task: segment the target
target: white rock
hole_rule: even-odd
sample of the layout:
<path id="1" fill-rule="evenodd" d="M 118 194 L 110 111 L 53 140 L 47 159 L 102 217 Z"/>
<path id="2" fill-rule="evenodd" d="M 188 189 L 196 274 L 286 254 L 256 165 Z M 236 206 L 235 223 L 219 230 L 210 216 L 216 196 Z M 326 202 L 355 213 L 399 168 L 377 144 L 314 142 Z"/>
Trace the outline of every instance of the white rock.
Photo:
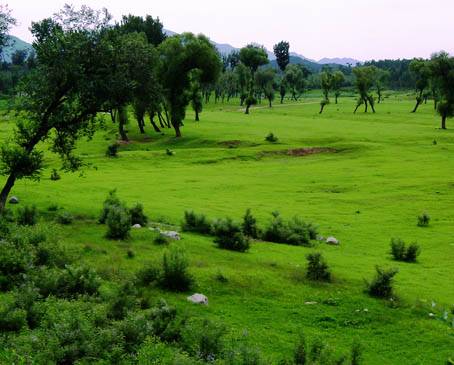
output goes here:
<path id="1" fill-rule="evenodd" d="M 137 229 L 139 229 L 143 227 L 139 224 L 136 224 L 132 226 L 132 228 Z"/>
<path id="2" fill-rule="evenodd" d="M 326 239 L 326 243 L 332 245 L 338 245 L 340 244 L 339 240 L 332 236 Z"/>
<path id="3" fill-rule="evenodd" d="M 12 196 L 9 201 L 10 204 L 19 204 L 19 200 L 16 196 Z"/>
<path id="4" fill-rule="evenodd" d="M 309 301 L 304 303 L 306 304 L 304 305 L 314 305 L 319 304 L 317 302 L 313 301 Z"/>
<path id="5" fill-rule="evenodd" d="M 195 304 L 208 305 L 208 299 L 205 295 L 196 293 L 194 295 L 187 297 L 187 300 Z"/>
<path id="6" fill-rule="evenodd" d="M 181 238 L 178 232 L 174 231 L 161 231 L 160 234 L 168 238 L 175 240 L 181 240 Z"/>

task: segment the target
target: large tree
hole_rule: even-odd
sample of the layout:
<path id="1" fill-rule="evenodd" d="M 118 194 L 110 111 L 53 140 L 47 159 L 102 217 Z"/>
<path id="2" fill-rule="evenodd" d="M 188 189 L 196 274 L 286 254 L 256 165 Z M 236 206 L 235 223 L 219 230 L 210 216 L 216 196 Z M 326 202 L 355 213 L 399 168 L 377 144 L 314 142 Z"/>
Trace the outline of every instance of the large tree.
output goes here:
<path id="1" fill-rule="evenodd" d="M 299 96 L 304 92 L 305 86 L 305 80 L 309 73 L 302 65 L 296 64 L 291 64 L 287 66 L 284 74 L 285 84 L 289 88 L 292 95 L 292 100 L 298 101 Z"/>
<path id="2" fill-rule="evenodd" d="M 219 55 L 215 48 L 207 37 L 200 35 L 196 36 L 191 33 L 184 33 L 182 34 L 167 38 L 159 47 L 159 51 L 161 63 L 159 74 L 165 97 L 169 107 L 170 119 L 177 137 L 181 137 L 181 132 L 180 128 L 185 117 L 185 112 L 190 100 L 188 95 L 191 85 L 191 73 L 197 69 L 200 71 L 199 80 L 201 84 L 213 83 L 217 81 L 222 67 L 222 63 Z"/>
<path id="3" fill-rule="evenodd" d="M 370 92 L 376 78 L 377 68 L 374 66 L 361 66 L 353 68 L 353 72 L 355 76 L 355 85 L 359 96 L 356 107 L 354 112 L 355 114 L 357 110 L 363 103 L 365 106 L 365 112 L 369 111 L 368 110 L 368 105 L 370 105 L 375 114 L 374 102 L 374 98 Z"/>
<path id="4" fill-rule="evenodd" d="M 51 151 L 60 155 L 64 169 L 74 171 L 82 165 L 82 161 L 74 154 L 77 140 L 83 136 L 91 136 L 95 130 L 98 112 L 116 103 L 123 105 L 134 92 L 136 87 L 147 77 L 148 70 L 153 68 L 152 49 L 139 35 L 112 35 L 109 26 L 110 16 L 105 9 L 102 13 L 85 7 L 77 10 L 70 6 L 65 6 L 64 10 L 54 17 L 32 24 L 32 33 L 35 39 L 33 44 L 37 59 L 37 65 L 28 75 L 22 85 L 18 104 L 19 118 L 13 139 L 1 146 L 0 157 L 0 173 L 8 176 L 0 195 L 0 211 L 4 209 L 8 195 L 17 180 L 26 178 L 33 179 L 39 178 L 43 163 L 42 151 L 36 147 L 42 142 L 48 141 Z M 112 77 L 113 70 L 117 70 L 121 77 Z"/>
<path id="5" fill-rule="evenodd" d="M 413 59 L 409 65 L 409 69 L 415 81 L 415 89 L 417 94 L 416 99 L 416 104 L 411 113 L 415 113 L 420 105 L 422 104 L 424 100 L 423 95 L 425 90 L 429 87 L 430 83 L 431 73 L 431 69 L 428 61 L 420 58 L 416 59 Z"/>
<path id="6" fill-rule="evenodd" d="M 336 70 L 333 75 L 332 86 L 335 96 L 335 103 L 338 104 L 338 99 L 341 94 L 341 90 L 343 85 L 345 82 L 345 77 L 344 73 L 340 70 Z"/>
<path id="7" fill-rule="evenodd" d="M 446 122 L 448 118 L 454 117 L 454 58 L 449 56 L 446 52 L 441 52 L 432 56 L 430 64 L 430 68 L 433 79 L 433 82 L 438 91 L 439 100 L 437 110 L 441 117 L 441 128 L 446 130 Z"/>
<path id="8" fill-rule="evenodd" d="M 321 108 L 319 113 L 322 114 L 324 107 L 330 103 L 329 94 L 333 87 L 333 74 L 330 68 L 325 68 L 320 74 L 320 85 L 322 90 L 323 96 L 323 98 L 320 104 Z"/>
<path id="9" fill-rule="evenodd" d="M 376 71 L 375 78 L 374 82 L 377 93 L 378 99 L 377 101 L 379 105 L 383 99 L 383 92 L 388 83 L 390 77 L 390 73 L 388 70 L 380 69 L 377 68 Z"/>
<path id="10" fill-rule="evenodd" d="M 4 47 L 8 45 L 9 39 L 9 30 L 10 30 L 12 26 L 16 24 L 16 19 L 12 16 L 12 12 L 11 11 L 8 7 L 8 5 L 0 5 L 0 56 L 2 53 L 2 51 Z"/>
<path id="11" fill-rule="evenodd" d="M 250 44 L 240 50 L 240 62 L 244 65 L 249 69 L 250 73 L 250 82 L 249 86 L 248 95 L 246 99 L 246 108 L 245 113 L 249 115 L 250 106 L 256 103 L 254 95 L 254 86 L 255 74 L 260 66 L 266 65 L 269 62 L 267 54 L 263 47 Z"/>
<path id="12" fill-rule="evenodd" d="M 282 41 L 273 46 L 274 54 L 275 54 L 277 63 L 282 73 L 283 72 L 284 72 L 287 66 L 290 62 L 290 58 L 289 51 L 290 45 L 288 42 Z"/>
<path id="13" fill-rule="evenodd" d="M 268 101 L 270 109 L 272 106 L 272 102 L 275 98 L 276 82 L 276 73 L 275 69 L 271 68 L 264 68 L 256 72 L 255 79 L 256 86 L 259 93 L 264 95 L 264 96 Z"/>

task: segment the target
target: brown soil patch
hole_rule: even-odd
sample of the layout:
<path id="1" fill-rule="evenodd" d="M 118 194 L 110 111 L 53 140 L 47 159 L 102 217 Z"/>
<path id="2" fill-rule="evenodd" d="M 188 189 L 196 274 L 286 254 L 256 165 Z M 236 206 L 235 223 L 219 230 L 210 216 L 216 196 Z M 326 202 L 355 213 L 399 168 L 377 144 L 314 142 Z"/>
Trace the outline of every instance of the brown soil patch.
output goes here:
<path id="1" fill-rule="evenodd" d="M 338 151 L 337 150 L 333 148 L 321 147 L 309 147 L 307 148 L 301 148 L 285 150 L 271 151 L 265 151 L 261 152 L 261 156 L 285 155 L 296 157 L 301 157 L 315 154 L 324 153 L 335 153 Z"/>
<path id="2" fill-rule="evenodd" d="M 224 141 L 217 143 L 221 146 L 223 146 L 229 148 L 238 148 L 241 143 L 241 141 L 239 140 L 232 140 L 228 141 Z"/>

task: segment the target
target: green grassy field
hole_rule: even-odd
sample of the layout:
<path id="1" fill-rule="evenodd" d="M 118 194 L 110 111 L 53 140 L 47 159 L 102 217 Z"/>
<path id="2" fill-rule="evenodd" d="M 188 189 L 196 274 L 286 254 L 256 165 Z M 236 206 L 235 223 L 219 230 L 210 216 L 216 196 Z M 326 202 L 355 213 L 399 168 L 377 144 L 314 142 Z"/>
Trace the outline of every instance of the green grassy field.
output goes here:
<path id="1" fill-rule="evenodd" d="M 246 209 L 250 207 L 262 226 L 266 225 L 272 211 L 278 210 L 286 217 L 297 215 L 318 225 L 322 236 L 334 235 L 342 242 L 338 248 L 319 243 L 316 249 L 258 242 L 245 254 L 223 251 L 215 247 L 212 238 L 184 233 L 182 241 L 174 244 L 184 246 L 189 254 L 196 283 L 195 291 L 208 295 L 210 306 L 201 308 L 186 303 L 186 294 L 172 294 L 151 288 L 151 296 L 165 298 L 184 312 L 209 318 L 227 324 L 232 337 L 247 331 L 251 340 L 272 362 L 291 352 L 301 330 L 309 338 L 320 337 L 339 350 L 348 351 L 355 338 L 364 346 L 364 363 L 369 364 L 444 364 L 454 353 L 454 325 L 451 312 L 454 304 L 454 130 L 441 131 L 432 105 L 422 105 L 417 114 L 408 113 L 415 104 L 411 97 L 394 95 L 378 106 L 376 114 L 353 113 L 355 99 L 342 97 L 338 105 L 328 105 L 323 115 L 318 115 L 320 96 L 314 95 L 299 102 L 276 106 L 271 109 L 259 105 L 246 117 L 235 103 L 206 105 L 199 123 L 193 122 L 192 111 L 188 111 L 182 138 L 176 141 L 170 129 L 163 135 L 154 134 L 148 126 L 148 135 L 139 135 L 132 119 L 129 128 L 132 143 L 122 146 L 117 159 L 105 158 L 105 150 L 116 138 L 116 131 L 110 123 L 89 142 L 80 142 L 79 151 L 90 165 L 82 174 L 65 174 L 58 182 L 50 181 L 50 170 L 59 166 L 56 157 L 46 153 L 46 167 L 40 182 L 20 181 L 12 193 L 21 199 L 21 204 L 35 204 L 44 212 L 50 204 L 57 204 L 80 218 L 72 226 L 59 228 L 56 234 L 64 244 L 80 252 L 80 260 L 89 263 L 106 277 L 129 276 L 148 262 L 160 260 L 162 248 L 152 244 L 155 233 L 145 229 L 135 231 L 128 242 L 112 242 L 104 238 L 105 227 L 95 224 L 103 201 L 110 190 L 116 189 L 120 198 L 129 204 L 141 201 L 152 220 L 179 225 L 185 210 L 195 210 L 213 218 L 231 217 L 240 220 Z M 376 265 L 400 268 L 395 282 L 399 305 L 368 297 L 364 292 L 364 281 L 374 275 Z M 335 280 L 330 284 L 313 284 L 304 279 L 305 255 L 316 250 L 322 252 L 330 265 Z M 389 244 L 392 237 L 418 242 L 423 249 L 418 264 L 392 262 L 389 253 Z M 308 147 L 328 147 L 334 151 L 306 156 L 287 155 L 288 150 Z M 0 122 L 0 137 L 3 141 L 11 135 L 14 116 L 3 116 Z M 427 211 L 433 218 L 428 228 L 417 228 L 417 215 Z M 277 144 L 266 143 L 264 138 L 271 131 L 280 138 Z M 229 280 L 225 284 L 215 279 L 220 272 Z M 136 253 L 135 259 L 126 258 L 128 248 Z M 445 309 L 450 312 L 447 322 L 441 318 Z M 166 156 L 166 147 L 176 152 L 174 156 Z"/>

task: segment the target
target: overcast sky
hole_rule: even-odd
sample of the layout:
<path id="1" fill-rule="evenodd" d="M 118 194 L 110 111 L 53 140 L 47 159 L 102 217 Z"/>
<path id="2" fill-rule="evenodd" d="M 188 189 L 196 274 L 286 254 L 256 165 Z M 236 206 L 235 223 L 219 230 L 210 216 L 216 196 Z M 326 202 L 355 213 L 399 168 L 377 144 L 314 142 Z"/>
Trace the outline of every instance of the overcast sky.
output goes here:
<path id="1" fill-rule="evenodd" d="M 325 0 L 321 1 L 315 0 L 227 0 L 223 1 L 207 0 L 146 0 L 87 0 L 83 1 L 35 0 L 9 0 L 8 4 L 20 24 L 11 33 L 29 42 L 33 39 L 28 29 L 32 21 L 37 21 L 49 16 L 61 9 L 66 1 L 75 5 L 85 4 L 95 8 L 106 7 L 117 20 L 124 14 L 159 16 L 165 27 L 176 32 L 190 31 L 205 34 L 218 43 L 229 43 L 237 48 L 252 42 L 256 42 L 264 45 L 269 49 L 280 40 L 290 41 L 292 51 L 317 60 L 324 57 L 350 57 L 360 60 L 396 58 L 429 57 L 432 52 L 444 50 L 454 54 L 454 0 Z"/>

